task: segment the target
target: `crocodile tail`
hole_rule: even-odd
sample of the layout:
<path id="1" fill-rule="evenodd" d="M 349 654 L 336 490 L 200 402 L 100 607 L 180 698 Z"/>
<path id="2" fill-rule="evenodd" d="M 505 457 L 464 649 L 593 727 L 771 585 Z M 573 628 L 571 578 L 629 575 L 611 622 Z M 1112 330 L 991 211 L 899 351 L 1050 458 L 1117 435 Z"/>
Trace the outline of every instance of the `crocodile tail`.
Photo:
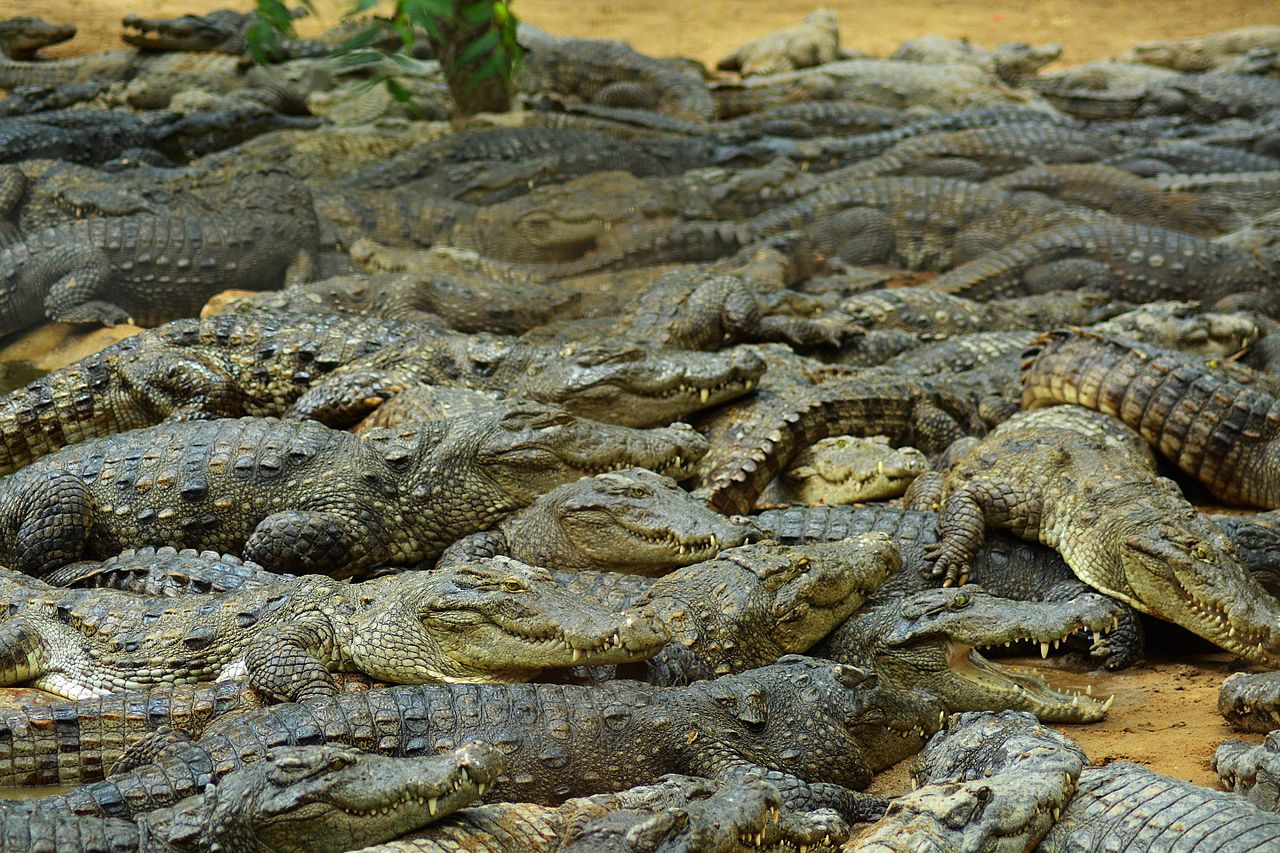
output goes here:
<path id="1" fill-rule="evenodd" d="M 1076 327 L 1071 327 L 1064 329 L 1051 330 L 1043 333 L 1037 337 L 1022 351 L 1021 356 L 1020 370 L 1025 373 L 1045 350 L 1074 336 L 1092 334 Z"/>

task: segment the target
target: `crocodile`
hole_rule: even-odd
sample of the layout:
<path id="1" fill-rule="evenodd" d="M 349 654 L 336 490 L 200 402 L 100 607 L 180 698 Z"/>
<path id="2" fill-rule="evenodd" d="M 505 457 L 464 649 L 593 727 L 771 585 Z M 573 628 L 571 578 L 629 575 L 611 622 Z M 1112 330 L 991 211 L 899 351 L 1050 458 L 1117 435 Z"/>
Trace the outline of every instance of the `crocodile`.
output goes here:
<path id="1" fill-rule="evenodd" d="M 395 756 L 447 750 L 473 740 L 495 740 L 508 755 L 507 769 L 488 796 L 493 800 L 555 805 L 571 797 L 623 790 L 674 772 L 727 782 L 757 776 L 776 786 L 788 808 L 833 808 L 851 822 L 873 819 L 883 812 L 885 800 L 854 792 L 870 783 L 873 774 L 914 753 L 940 724 L 938 706 L 925 696 L 880 685 L 873 674 L 852 667 L 789 655 L 773 665 L 680 688 L 660 688 L 625 680 L 591 687 L 545 684 L 452 684 L 391 687 L 251 711 L 215 724 L 193 742 L 176 744 L 150 764 L 60 794 L 28 801 L 34 811 L 125 817 L 164 807 L 206 788 L 240 766 L 257 762 L 273 747 L 292 744 L 300 738 L 336 745 L 363 744 L 380 754 Z"/>
<path id="2" fill-rule="evenodd" d="M 517 849 L 526 853 L 597 853 L 656 853 L 669 850 L 712 853 L 755 853 L 840 844 L 848 836 L 849 826 L 830 809 L 802 812 L 783 808 L 778 790 L 766 781 L 754 780 L 721 785 L 706 779 L 669 773 L 657 782 L 619 792 L 571 799 L 558 808 L 524 803 L 499 803 L 470 807 L 423 830 L 361 852 L 370 853 L 498 853 Z"/>
<path id="3" fill-rule="evenodd" d="M 1280 727 L 1280 680 L 1274 672 L 1250 673 L 1236 672 L 1224 680 L 1219 692 L 1218 709 L 1233 729 L 1246 732 L 1267 733 Z"/>
<path id="4" fill-rule="evenodd" d="M 652 350 L 628 343 L 571 342 L 560 345 L 526 343 L 518 339 L 481 334 L 436 336 L 407 349 L 388 350 L 337 368 L 298 398 L 286 414 L 290 417 L 312 418 L 336 427 L 351 426 L 400 390 L 416 385 L 447 385 L 541 401 L 567 408 L 579 415 L 632 426 L 664 424 L 695 411 L 716 405 L 752 391 L 765 369 L 765 362 L 753 351 L 744 347 L 717 353 Z"/>
<path id="5" fill-rule="evenodd" d="M 245 561 L 234 555 L 165 546 L 158 548 L 148 546 L 124 551 L 103 561 L 83 561 L 66 565 L 43 576 L 40 580 L 52 587 L 86 589 L 115 589 L 153 598 L 222 593 L 251 588 L 259 589 L 274 585 L 282 578 L 295 577 L 275 573 L 252 561 Z"/>
<path id="6" fill-rule="evenodd" d="M 157 52 L 180 51 L 221 52 L 238 56 L 247 50 L 246 33 L 255 20 L 254 15 L 221 8 L 202 15 L 185 15 L 168 19 L 149 19 L 130 13 L 122 19 L 122 41 L 140 50 Z"/>
<path id="7" fill-rule="evenodd" d="M 1240 794 L 1259 808 L 1272 813 L 1280 812 L 1280 761 L 1276 758 L 1280 749 L 1280 733 L 1271 733 L 1263 743 L 1256 745 L 1237 739 L 1227 740 L 1216 749 L 1212 761 L 1212 769 L 1218 774 L 1221 784 L 1229 790 Z"/>
<path id="8" fill-rule="evenodd" d="M 968 712 L 951 716 L 945 728 L 932 737 L 913 764 L 913 791 L 896 799 L 881 820 L 857 841 L 859 849 L 874 853 L 910 850 L 918 851 L 1032 849 L 1061 815 L 1076 792 L 1077 780 L 1090 761 L 1078 745 L 1063 735 L 1040 724 L 1035 717 L 1022 711 Z"/>
<path id="9" fill-rule="evenodd" d="M 1255 505 L 1270 509 L 1280 507 L 1280 472 L 1275 473 L 1277 449 L 1273 442 L 1280 443 L 1280 414 L 1275 385 L 1246 367 L 1085 332 L 1062 331 L 1045 334 L 1027 351 L 1023 374 L 1023 406 L 1028 409 L 1062 402 L 1085 406 L 1121 420 L 1134 429 L 1161 454 L 1204 485 L 1215 498 L 1228 503 Z"/>
<path id="10" fill-rule="evenodd" d="M 134 593 L 105 590 L 58 590 L 22 575 L 0 578 L 9 617 L 1 649 L 5 684 L 26 682 L 68 698 L 218 678 L 232 672 L 247 671 L 251 687 L 278 701 L 297 701 L 338 692 L 329 669 L 351 669 L 378 680 L 395 683 L 526 680 L 546 668 L 594 663 L 627 663 L 650 656 L 662 646 L 666 636 L 643 609 L 618 615 L 564 593 L 548 572 L 501 557 L 430 572 L 408 572 L 352 585 L 321 576 L 279 577 L 272 583 L 245 587 L 217 597 L 145 598 Z"/>
<path id="11" fill-rule="evenodd" d="M 66 42 L 76 35 L 77 29 L 73 24 L 54 24 L 37 17 L 21 16 L 0 20 L 0 55 L 12 60 L 34 60 L 42 48 Z"/>
<path id="12" fill-rule="evenodd" d="M 991 49 L 976 46 L 967 39 L 952 39 L 937 35 L 926 35 L 903 41 L 891 55 L 890 59 L 932 63 L 950 63 L 974 65 L 1011 84 L 1017 84 L 1026 78 L 1032 77 L 1040 68 L 1056 60 L 1063 50 L 1059 44 L 1032 45 L 1025 42 L 1002 43 Z"/>
<path id="13" fill-rule="evenodd" d="M 1145 767 L 1126 761 L 1118 761 L 1099 767 L 1088 767 L 1079 776 L 1077 793 L 1039 845 L 1041 850 L 1108 849 L 1142 851 L 1198 849 L 1238 853 L 1270 848 L 1280 843 L 1280 816 L 1264 811 L 1238 794 L 1210 790 L 1194 784 L 1158 774 Z"/>
<path id="14" fill-rule="evenodd" d="M 639 586 L 631 577 L 611 577 L 609 573 L 586 573 L 568 578 L 567 589 L 597 600 L 609 610 L 625 607 L 654 612 L 671 633 L 671 639 L 661 652 L 642 662 L 618 666 L 616 675 L 662 686 L 677 686 L 770 664 L 789 653 L 802 653 L 851 615 L 900 565 L 899 555 L 886 534 L 866 533 L 842 542 L 795 546 L 762 543 L 723 550 L 717 557 L 673 570 L 636 594 Z M 596 671 L 591 676 L 596 680 L 611 673 Z"/>
<path id="15" fill-rule="evenodd" d="M 1080 630 L 1092 635 L 1095 645 L 1101 645 L 1103 634 L 1116 624 L 1118 610 L 1110 600 L 1090 592 L 1071 599 L 1041 602 L 999 599 L 974 584 L 952 589 L 930 589 L 906 595 L 880 594 L 870 606 L 856 613 L 810 650 L 815 656 L 870 669 L 890 685 L 934 694 L 947 711 L 1021 709 L 1049 722 L 1093 722 L 1104 718 L 1113 700 L 1096 700 L 1089 693 L 1054 689 L 1036 674 L 1013 672 L 986 659 L 977 649 L 1028 642 L 1046 652 Z"/>
<path id="16" fill-rule="evenodd" d="M 736 71 L 745 76 L 756 74 L 768 74 L 812 67 L 841 59 L 837 14 L 833 9 L 824 6 L 807 15 L 800 24 L 791 26 L 752 40 L 736 48 L 716 63 L 717 70 Z"/>
<path id="17" fill-rule="evenodd" d="M 738 547 L 757 537 L 755 529 L 743 519 L 725 517 L 708 509 L 669 479 L 644 469 L 634 468 L 588 477 L 558 487 L 535 499 L 529 506 L 506 517 L 496 528 L 458 540 L 442 554 L 437 566 L 502 554 L 528 564 L 568 571 L 588 569 L 654 575 L 714 557 L 721 549 Z"/>
<path id="18" fill-rule="evenodd" d="M 240 416 L 280 416 L 311 387 L 340 366 L 358 362 L 385 347 L 413 348 L 422 342 L 423 331 L 413 324 L 369 318 L 256 312 L 173 321 L 120 341 L 69 366 L 52 371 L 0 399 L 0 473 L 9 473 L 67 445 L 161 422 Z"/>
<path id="19" fill-rule="evenodd" d="M 714 102 L 702 78 L 672 62 L 647 56 L 618 41 L 582 39 L 552 36 L 522 21 L 516 39 L 525 52 L 516 84 L 521 91 L 531 93 L 549 90 L 601 104 L 649 109 L 688 121 L 703 122 L 710 120 L 714 112 Z"/>
<path id="20" fill-rule="evenodd" d="M 1252 254 L 1185 233 L 1141 224 L 1118 221 L 1055 227 L 1020 238 L 1001 248 L 952 269 L 929 281 L 929 286 L 951 294 L 981 300 L 1084 287 L 1102 290 L 1127 301 L 1144 302 L 1160 299 L 1199 299 L 1209 304 L 1224 296 L 1245 291 L 1269 289 L 1273 275 Z"/>
<path id="21" fill-rule="evenodd" d="M 1242 224 L 1231 205 L 1221 200 L 1189 192 L 1165 191 L 1150 181 L 1123 169 L 1094 163 L 1035 165 L 991 179 L 985 186 L 1012 191 L 1035 191 L 1068 203 L 1106 211 L 1124 219 L 1206 237 L 1222 234 Z"/>
<path id="22" fill-rule="evenodd" d="M 1202 121 L 1213 122 L 1232 117 L 1251 119 L 1265 116 L 1275 110 L 1280 101 L 1280 81 L 1270 76 L 1224 72 L 1210 72 L 1201 74 L 1178 74 L 1148 87 L 1137 110 L 1139 115 L 1183 114 Z"/>
<path id="23" fill-rule="evenodd" d="M 271 289 L 302 273 L 316 240 L 315 221 L 306 214 L 282 215 L 247 210 L 242 212 L 175 218 L 146 215 L 85 220 L 27 235 L 22 241 L 0 250 L 0 270 L 5 275 L 0 330 L 7 334 L 47 319 L 70 323 L 114 325 L 128 320 L 146 326 L 196 314 L 209 297 L 225 288 Z"/>
<path id="24" fill-rule="evenodd" d="M 1139 435 L 1114 419 L 1090 410 L 1070 405 L 1016 414 L 962 456 L 945 475 L 927 474 L 913 482 L 915 503 L 932 502 L 941 506 L 934 573 L 950 583 L 964 580 L 988 524 L 1054 547 L 1083 582 L 1142 611 L 1173 622 L 1248 660 L 1268 664 L 1280 659 L 1276 627 L 1280 609 L 1239 562 L 1233 544 L 1221 529 L 1195 510 L 1172 482 L 1157 476 L 1149 448 Z"/>
<path id="25" fill-rule="evenodd" d="M 838 504 L 884 500 L 901 496 L 914 478 L 930 469 L 928 459 L 917 449 L 910 447 L 894 448 L 886 436 L 857 437 L 836 436 L 820 440 L 796 456 L 789 467 L 770 484 L 756 501 L 758 505 L 804 504 L 809 505 Z"/>
<path id="26" fill-rule="evenodd" d="M 121 853 L 207 849 L 231 849 L 249 851 L 344 851 L 390 840 L 443 819 L 471 803 L 495 783 L 505 764 L 500 751 L 485 743 L 470 743 L 439 756 L 387 757 L 335 746 L 285 746 L 270 750 L 261 762 L 241 767 L 223 778 L 219 785 L 165 808 L 139 815 L 134 819 L 42 814 L 8 804 L 0 810 L 0 850 L 55 849 L 86 853 L 107 849 Z"/>
<path id="27" fill-rule="evenodd" d="M 1270 156 L 1224 145 L 1202 143 L 1194 139 L 1161 140 L 1132 148 L 1099 161 L 1101 165 L 1111 165 L 1147 178 L 1162 174 L 1180 174 L 1204 172 L 1270 172 L 1280 168 L 1280 159 Z"/>
<path id="28" fill-rule="evenodd" d="M 1126 61 L 1140 62 L 1184 72 L 1227 71 L 1246 70 L 1240 66 L 1248 63 L 1252 51 L 1280 51 L 1280 27 L 1272 25 L 1261 25 L 1235 28 L 1182 39 L 1143 42 L 1133 45 L 1118 57 Z"/>
<path id="29" fill-rule="evenodd" d="M 10 564 L 36 576 L 85 556 L 102 559 L 134 546 L 167 545 L 233 552 L 278 571 L 349 576 L 382 566 L 409 565 L 436 556 L 460 536 L 489 528 L 507 513 L 529 504 L 537 494 L 587 475 L 637 465 L 682 478 L 705 450 L 706 442 L 685 424 L 640 431 L 581 419 L 557 407 L 527 402 L 504 402 L 485 413 L 396 430 L 375 430 L 358 437 L 313 423 L 250 418 L 178 423 L 144 428 L 67 447 L 9 476 L 0 487 L 3 551 Z"/>

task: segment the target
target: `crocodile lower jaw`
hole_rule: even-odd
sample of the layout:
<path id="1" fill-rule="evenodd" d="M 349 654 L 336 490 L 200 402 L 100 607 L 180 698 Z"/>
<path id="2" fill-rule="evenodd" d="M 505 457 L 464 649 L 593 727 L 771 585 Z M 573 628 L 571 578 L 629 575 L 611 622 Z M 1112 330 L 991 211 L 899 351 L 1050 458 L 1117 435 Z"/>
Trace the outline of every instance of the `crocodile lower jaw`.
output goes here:
<path id="1" fill-rule="evenodd" d="M 1059 691 L 1037 676 L 1014 673 L 986 659 L 972 647 L 964 644 L 950 643 L 948 649 L 948 661 L 951 672 L 984 691 L 993 694 L 992 709 L 1007 708 L 1032 711 L 1040 720 L 1051 722 L 1095 722 L 1104 718 L 1115 697 L 1100 701 L 1085 692 Z M 1001 697 L 1009 704 L 1000 705 Z"/>

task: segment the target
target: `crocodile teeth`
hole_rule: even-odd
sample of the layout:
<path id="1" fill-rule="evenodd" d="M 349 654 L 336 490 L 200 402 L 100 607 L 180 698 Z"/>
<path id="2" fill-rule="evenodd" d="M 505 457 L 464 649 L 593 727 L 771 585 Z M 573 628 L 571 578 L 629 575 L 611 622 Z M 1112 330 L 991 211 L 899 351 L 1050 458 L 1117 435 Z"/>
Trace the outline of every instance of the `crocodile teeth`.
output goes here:
<path id="1" fill-rule="evenodd" d="M 572 649 L 572 661 L 575 662 L 579 661 L 582 655 L 581 650 L 576 647 Z"/>
<path id="2" fill-rule="evenodd" d="M 1103 702 L 1101 707 L 1104 712 L 1108 710 L 1113 703 L 1114 699 L 1114 694 L 1107 699 Z"/>
<path id="3" fill-rule="evenodd" d="M 438 807 L 438 801 L 436 797 L 432 797 L 428 799 L 428 805 L 429 813 L 433 816 L 437 813 Z"/>
<path id="4" fill-rule="evenodd" d="M 710 397 L 710 393 L 708 389 L 704 387 L 700 391 L 700 399 L 703 404 L 707 403 Z"/>
<path id="5" fill-rule="evenodd" d="M 1045 642 L 1040 642 L 1040 650 L 1042 658 L 1043 659 L 1047 658 L 1049 653 L 1050 647 L 1049 643 Z"/>

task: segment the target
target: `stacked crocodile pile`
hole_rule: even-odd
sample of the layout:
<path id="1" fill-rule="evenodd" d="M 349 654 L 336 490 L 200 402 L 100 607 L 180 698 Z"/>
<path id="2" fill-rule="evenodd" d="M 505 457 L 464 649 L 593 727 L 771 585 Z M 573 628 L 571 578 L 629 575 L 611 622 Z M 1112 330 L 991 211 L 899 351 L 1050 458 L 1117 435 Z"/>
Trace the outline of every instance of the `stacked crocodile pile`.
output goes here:
<path id="1" fill-rule="evenodd" d="M 1280 219 L 1280 27 L 1138 46 L 1117 61 L 1047 74 L 1056 46 L 977 47 L 934 37 L 910 40 L 889 60 L 842 53 L 834 13 L 822 9 L 799 25 L 742 46 L 710 73 L 609 43 L 557 37 L 522 26 L 521 112 L 450 126 L 447 91 L 434 59 L 402 57 L 414 111 L 360 84 L 374 70 L 337 65 L 326 54 L 350 33 L 286 45 L 271 68 L 240 62 L 251 17 L 235 12 L 124 22 L 126 49 L 51 61 L 38 54 L 75 31 L 28 17 L 0 22 L 0 333 L 52 321 L 149 327 L 0 398 L 0 682 L 58 694 L 0 707 L 0 785 L 75 786 L 0 807 L 0 849 L 554 851 L 1262 849 L 1280 839 L 1280 684 L 1264 673 L 1228 679 L 1221 709 L 1234 726 L 1271 734 L 1263 746 L 1229 741 L 1214 760 L 1227 792 L 1195 788 L 1125 762 L 1099 766 L 1048 724 L 1102 721 L 1114 702 L 990 658 L 1058 652 L 1081 671 L 1139 666 L 1153 621 L 1171 622 L 1253 665 L 1280 665 L 1280 524 L 1269 514 L 1211 517 L 1210 501 L 1280 512 Z M 890 799 L 867 791 L 876 774 L 918 753 L 915 792 Z"/>

